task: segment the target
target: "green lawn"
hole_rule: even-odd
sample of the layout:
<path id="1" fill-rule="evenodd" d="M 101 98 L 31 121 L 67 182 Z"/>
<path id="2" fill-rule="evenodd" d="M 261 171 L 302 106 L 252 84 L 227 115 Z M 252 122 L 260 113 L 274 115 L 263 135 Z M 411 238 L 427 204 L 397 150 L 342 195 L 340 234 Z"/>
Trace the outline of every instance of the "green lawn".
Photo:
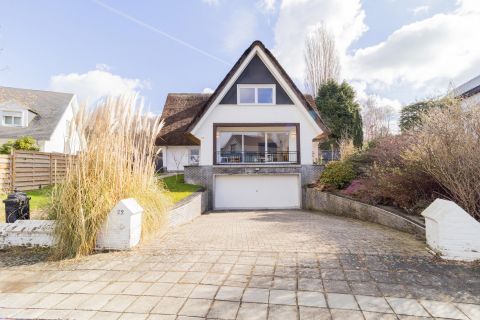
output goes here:
<path id="1" fill-rule="evenodd" d="M 186 184 L 184 181 L 184 175 L 180 174 L 181 175 L 172 176 L 161 179 L 163 182 L 173 203 L 176 203 L 185 198 L 194 192 L 199 190 L 201 186 Z M 31 197 L 30 203 L 31 217 L 33 219 L 40 219 L 44 215 L 42 211 L 44 209 L 48 206 L 51 200 L 50 196 L 51 196 L 52 187 L 48 187 L 40 189 L 25 192 Z M 4 194 L 0 193 L 0 223 L 5 222 L 5 210 L 3 201 L 7 196 Z"/>
<path id="2" fill-rule="evenodd" d="M 161 179 L 165 186 L 166 190 L 168 190 L 168 194 L 174 204 L 181 200 L 185 198 L 194 192 L 199 190 L 202 186 L 187 184 L 184 181 L 184 174 L 179 175 L 171 176 Z"/>
<path id="3" fill-rule="evenodd" d="M 41 218 L 43 214 L 42 210 L 48 206 L 50 202 L 50 198 L 52 187 L 46 187 L 44 188 L 26 192 L 29 197 L 31 197 L 30 202 L 30 210 L 32 219 L 37 219 Z M 4 194 L 0 194 L 1 203 L 0 204 L 0 223 L 5 222 L 5 209 L 3 201 L 8 196 Z"/>

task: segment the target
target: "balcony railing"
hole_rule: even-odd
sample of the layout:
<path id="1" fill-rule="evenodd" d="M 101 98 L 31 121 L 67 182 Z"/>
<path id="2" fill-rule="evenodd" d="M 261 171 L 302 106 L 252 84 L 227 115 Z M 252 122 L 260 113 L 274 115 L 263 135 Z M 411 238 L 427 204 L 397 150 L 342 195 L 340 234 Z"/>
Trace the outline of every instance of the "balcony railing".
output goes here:
<path id="1" fill-rule="evenodd" d="M 216 157 L 217 155 L 216 162 L 218 164 L 249 164 L 268 163 L 272 164 L 277 163 L 298 163 L 299 156 L 298 155 L 298 151 L 280 152 L 228 152 L 218 151 Z"/>

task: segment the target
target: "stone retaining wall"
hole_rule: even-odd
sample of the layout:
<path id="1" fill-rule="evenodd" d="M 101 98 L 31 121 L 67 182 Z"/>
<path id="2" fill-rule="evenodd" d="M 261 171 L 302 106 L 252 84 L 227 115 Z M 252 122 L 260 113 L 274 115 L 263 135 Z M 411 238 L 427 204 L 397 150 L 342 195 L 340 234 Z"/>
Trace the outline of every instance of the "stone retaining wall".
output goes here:
<path id="1" fill-rule="evenodd" d="M 356 201 L 355 200 L 310 188 L 306 188 L 304 195 L 304 205 L 305 209 L 312 210 L 321 211 L 341 216 L 343 216 L 380 224 L 386 226 L 405 232 L 416 235 L 424 239 L 425 237 L 425 227 L 418 223 L 396 213 L 385 210 L 381 208 Z"/>

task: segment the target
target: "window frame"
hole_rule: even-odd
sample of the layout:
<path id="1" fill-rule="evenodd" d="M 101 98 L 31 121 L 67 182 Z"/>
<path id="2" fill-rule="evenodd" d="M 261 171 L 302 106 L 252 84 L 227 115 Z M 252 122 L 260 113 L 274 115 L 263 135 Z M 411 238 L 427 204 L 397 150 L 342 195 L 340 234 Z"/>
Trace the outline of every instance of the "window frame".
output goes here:
<path id="1" fill-rule="evenodd" d="M 199 164 L 200 160 L 200 148 L 189 148 L 188 153 L 188 161 L 189 165 L 194 164 Z M 196 152 L 198 154 L 192 154 L 192 151 Z M 195 158 L 197 159 L 195 160 L 191 160 Z"/>
<path id="2" fill-rule="evenodd" d="M 237 84 L 237 105 L 276 105 L 276 85 L 274 84 Z M 258 100 L 258 89 L 266 89 L 264 88 L 272 89 L 272 102 L 270 103 L 260 103 Z M 256 100 L 252 103 L 242 103 L 240 99 L 240 89 L 254 89 L 254 100 Z"/>
<path id="3" fill-rule="evenodd" d="M 217 155 L 220 150 L 220 146 L 218 142 L 220 133 L 219 129 L 222 128 L 236 127 L 234 128 L 242 127 L 255 128 L 262 129 L 262 127 L 293 127 L 296 129 L 292 132 L 295 136 L 295 143 L 290 145 L 289 142 L 289 149 L 295 145 L 295 149 L 290 152 L 296 152 L 296 161 L 292 162 L 284 163 L 290 165 L 297 165 L 302 163 L 301 156 L 300 123 L 213 123 L 213 137 L 212 159 L 212 163 L 214 166 L 219 165 L 221 166 L 226 165 L 218 162 Z M 252 165 L 260 165 L 256 163 L 242 162 L 234 165 L 243 165 L 247 166 Z M 244 144 L 244 138 L 243 133 L 242 135 L 242 152 L 244 152 L 243 146 Z M 238 133 L 242 133 L 244 131 L 233 130 L 230 132 Z M 267 146 L 268 142 L 266 135 L 265 135 L 265 142 Z M 267 132 L 277 132 L 276 130 Z M 269 163 L 265 163 L 263 164 L 270 165 Z M 280 132 L 285 132 L 283 131 L 277 131 Z"/>
<path id="4" fill-rule="evenodd" d="M 1 125 L 7 127 L 24 127 L 24 112 L 16 110 L 0 110 L 1 118 Z M 6 117 L 10 117 L 12 122 L 11 123 L 7 123 L 6 121 Z M 19 118 L 20 120 L 20 124 L 15 124 L 15 118 Z"/>

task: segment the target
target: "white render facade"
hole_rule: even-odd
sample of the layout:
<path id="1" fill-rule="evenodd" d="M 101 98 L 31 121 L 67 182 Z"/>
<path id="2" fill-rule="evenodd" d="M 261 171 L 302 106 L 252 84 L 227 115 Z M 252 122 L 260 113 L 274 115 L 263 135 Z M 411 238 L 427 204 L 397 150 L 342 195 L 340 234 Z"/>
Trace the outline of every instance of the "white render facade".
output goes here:
<path id="1" fill-rule="evenodd" d="M 204 186 L 209 194 L 209 207 L 216 210 L 239 209 L 294 209 L 302 207 L 302 187 L 317 180 L 324 167 L 316 165 L 318 157 L 317 146 L 319 138 L 328 136 L 328 130 L 323 123 L 311 98 L 302 94 L 271 54 L 261 42 L 255 41 L 245 52 L 212 95 L 204 99 L 199 107 L 193 107 L 188 111 L 196 113 L 184 134 L 195 145 L 160 145 L 162 149 L 163 164 L 167 171 L 184 171 L 186 182 Z M 165 121 L 169 126 L 175 116 L 184 112 L 185 104 L 181 103 L 182 107 L 172 114 L 171 110 L 164 110 Z M 191 163 L 193 149 L 195 156 L 196 163 Z M 169 96 L 166 104 L 176 97 Z M 178 129 L 175 134 L 184 133 Z M 166 133 L 164 141 L 168 140 Z"/>
<path id="2" fill-rule="evenodd" d="M 0 87 L 0 91 L 6 98 L 0 101 L 0 145 L 24 136 L 30 136 L 35 139 L 42 152 L 51 152 L 73 154 L 80 150 L 78 134 L 73 130 L 71 125 L 73 120 L 75 108 L 77 108 L 77 101 L 75 96 L 71 94 L 14 88 Z"/>
<path id="3" fill-rule="evenodd" d="M 213 129 L 214 125 L 221 128 L 222 124 L 227 124 L 231 126 L 238 123 L 238 127 L 235 127 L 236 132 L 240 132 L 257 131 L 261 132 L 268 131 L 282 131 L 281 126 L 285 127 L 299 125 L 300 143 L 298 150 L 294 144 L 292 146 L 295 150 L 300 152 L 300 164 L 313 164 L 314 160 L 313 146 L 315 138 L 323 133 L 323 131 L 307 111 L 265 54 L 259 47 L 255 47 L 249 54 L 247 58 L 231 79 L 224 89 L 213 102 L 208 110 L 193 128 L 191 133 L 200 140 L 200 165 L 214 165 L 214 133 Z M 221 102 L 224 95 L 230 86 L 234 85 L 236 80 L 248 63 L 256 54 L 267 67 L 274 76 L 293 102 L 292 104 L 251 104 L 247 105 L 237 104 L 222 104 Z M 242 124 L 249 124 L 249 126 L 242 128 Z M 263 125 L 268 123 L 268 127 Z M 251 87 L 255 87 L 254 83 Z M 216 149 L 217 152 L 221 150 Z"/>
<path id="4" fill-rule="evenodd" d="M 184 171 L 184 167 L 190 165 L 199 165 L 199 156 L 200 148 L 197 146 L 162 146 L 161 149 L 163 164 L 164 169 L 169 172 L 173 172 Z"/>

